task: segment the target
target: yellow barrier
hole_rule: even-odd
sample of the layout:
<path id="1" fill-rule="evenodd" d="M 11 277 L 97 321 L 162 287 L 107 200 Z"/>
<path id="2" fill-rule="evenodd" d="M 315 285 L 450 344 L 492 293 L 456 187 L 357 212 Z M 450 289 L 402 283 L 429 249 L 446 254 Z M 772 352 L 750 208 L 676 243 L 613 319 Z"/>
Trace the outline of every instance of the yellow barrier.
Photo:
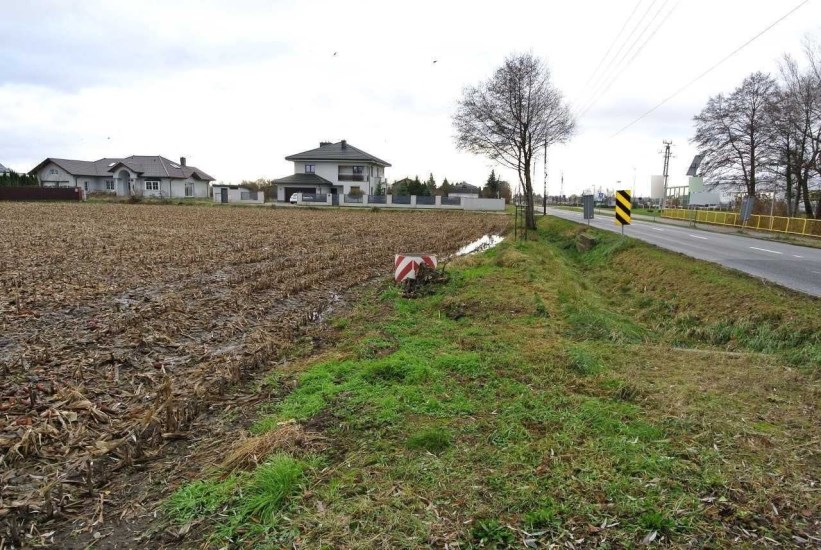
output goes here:
<path id="1" fill-rule="evenodd" d="M 746 222 L 742 222 L 739 213 L 698 210 L 673 209 L 663 209 L 661 216 L 667 218 L 693 221 L 699 223 L 704 223 L 740 227 L 754 230 L 767 231 L 815 237 L 821 237 L 821 220 L 805 218 L 796 218 L 776 216 L 752 215 Z"/>

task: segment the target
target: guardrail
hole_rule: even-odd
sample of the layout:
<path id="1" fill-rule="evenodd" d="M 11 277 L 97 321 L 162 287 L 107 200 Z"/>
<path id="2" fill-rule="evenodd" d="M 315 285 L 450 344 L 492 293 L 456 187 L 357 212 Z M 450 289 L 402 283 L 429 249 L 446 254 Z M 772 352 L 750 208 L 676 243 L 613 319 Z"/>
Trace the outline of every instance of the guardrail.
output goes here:
<path id="1" fill-rule="evenodd" d="M 735 212 L 728 212 L 680 209 L 664 209 L 660 215 L 665 218 L 686 220 L 694 222 L 730 226 L 754 230 L 765 231 L 814 237 L 821 237 L 821 220 L 806 218 L 802 218 L 760 215 L 752 215 L 746 222 L 742 222 L 740 214 Z"/>

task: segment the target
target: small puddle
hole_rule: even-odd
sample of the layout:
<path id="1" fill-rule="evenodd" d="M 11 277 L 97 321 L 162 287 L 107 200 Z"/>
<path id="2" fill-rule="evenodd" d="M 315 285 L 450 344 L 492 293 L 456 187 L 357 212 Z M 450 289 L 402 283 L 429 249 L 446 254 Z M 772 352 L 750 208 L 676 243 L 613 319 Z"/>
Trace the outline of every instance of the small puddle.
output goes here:
<path id="1" fill-rule="evenodd" d="M 485 235 L 475 241 L 464 246 L 457 251 L 454 255 L 456 257 L 480 252 L 492 248 L 502 242 L 505 239 L 499 235 Z"/>

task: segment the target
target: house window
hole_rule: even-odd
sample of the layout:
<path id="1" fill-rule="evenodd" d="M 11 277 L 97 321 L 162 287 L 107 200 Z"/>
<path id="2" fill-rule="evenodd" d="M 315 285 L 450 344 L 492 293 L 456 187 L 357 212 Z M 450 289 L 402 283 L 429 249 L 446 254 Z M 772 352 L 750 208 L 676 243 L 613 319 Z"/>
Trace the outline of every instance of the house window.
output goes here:
<path id="1" fill-rule="evenodd" d="M 305 173 L 307 173 L 311 174 L 315 173 L 315 165 L 313 164 L 306 164 L 305 167 Z"/>
<path id="2" fill-rule="evenodd" d="M 364 172 L 364 167 L 362 166 L 354 166 L 352 167 L 353 171 L 353 174 L 356 175 L 362 175 Z"/>
<path id="3" fill-rule="evenodd" d="M 193 197 L 194 195 L 194 187 L 193 183 L 186 183 L 185 186 L 185 197 Z"/>
<path id="4" fill-rule="evenodd" d="M 358 195 L 362 192 L 361 191 L 359 186 L 351 186 L 350 189 L 350 193 L 348 194 L 354 195 Z"/>
<path id="5" fill-rule="evenodd" d="M 159 180 L 146 180 L 145 183 L 145 189 L 148 190 L 153 190 L 158 191 L 159 189 Z"/>
<path id="6" fill-rule="evenodd" d="M 89 188 L 88 181 L 85 181 L 84 184 L 84 190 L 87 192 Z"/>
<path id="7" fill-rule="evenodd" d="M 49 170 L 49 174 L 54 175 L 56 175 L 58 172 L 58 170 L 53 168 Z"/>
<path id="8" fill-rule="evenodd" d="M 111 191 L 115 190 L 114 180 L 106 180 L 105 182 L 106 186 L 106 190 Z"/>

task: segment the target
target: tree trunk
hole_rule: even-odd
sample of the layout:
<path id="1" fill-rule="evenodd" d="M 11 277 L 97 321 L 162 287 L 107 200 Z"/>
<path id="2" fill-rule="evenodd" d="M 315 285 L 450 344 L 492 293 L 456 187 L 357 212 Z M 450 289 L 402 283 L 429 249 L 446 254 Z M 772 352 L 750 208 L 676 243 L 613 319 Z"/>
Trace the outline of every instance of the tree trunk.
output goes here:
<path id="1" fill-rule="evenodd" d="M 813 208 L 809 191 L 808 184 L 808 178 L 802 178 L 803 180 L 801 183 L 802 189 L 802 193 L 804 201 L 805 212 L 805 216 L 809 218 L 813 218 Z"/>
<path id="2" fill-rule="evenodd" d="M 534 230 L 536 229 L 536 225 L 534 209 L 534 200 L 530 169 L 530 161 L 525 161 L 525 192 L 526 204 L 525 221 L 527 229 Z"/>
<path id="3" fill-rule="evenodd" d="M 801 186 L 797 184 L 796 189 L 796 193 L 794 202 L 792 208 L 792 216 L 797 217 L 798 211 L 798 206 L 800 202 L 801 192 Z"/>
<path id="4" fill-rule="evenodd" d="M 786 192 L 787 214 L 788 218 L 793 216 L 792 205 L 792 173 L 791 162 L 788 152 L 787 156 L 787 160 L 785 168 L 786 170 L 785 176 L 786 184 Z"/>

